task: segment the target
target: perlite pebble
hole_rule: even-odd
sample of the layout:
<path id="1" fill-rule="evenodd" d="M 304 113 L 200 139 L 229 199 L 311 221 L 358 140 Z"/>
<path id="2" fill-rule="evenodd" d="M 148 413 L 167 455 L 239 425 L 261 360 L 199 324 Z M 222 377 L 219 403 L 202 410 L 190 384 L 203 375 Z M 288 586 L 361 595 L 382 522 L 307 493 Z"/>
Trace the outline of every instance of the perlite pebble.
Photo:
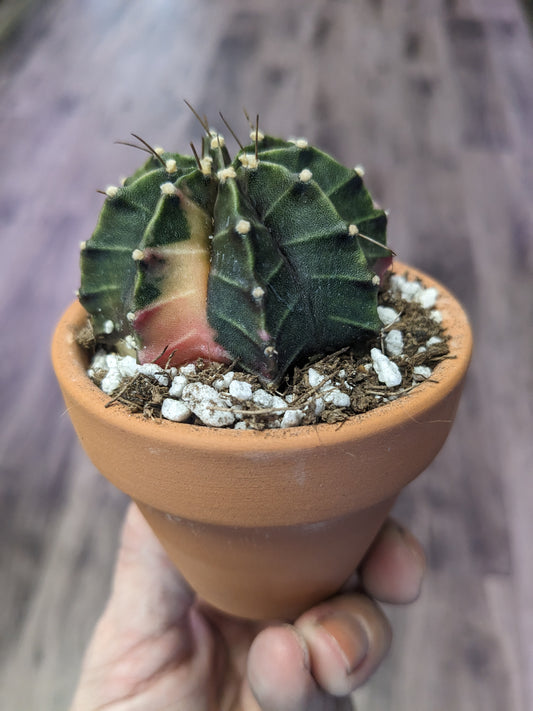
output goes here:
<path id="1" fill-rule="evenodd" d="M 193 412 L 205 425 L 219 427 L 234 425 L 236 429 L 244 429 L 248 426 L 239 412 L 240 402 L 252 401 L 258 409 L 272 410 L 279 416 L 269 419 L 268 427 L 291 427 L 301 424 L 305 413 L 290 406 L 294 396 L 289 395 L 284 399 L 261 388 L 254 391 L 249 383 L 235 378 L 233 370 L 217 378 L 212 387 L 198 382 L 189 382 L 191 377 L 197 374 L 195 363 L 191 363 L 165 371 L 154 363 L 139 365 L 131 355 L 108 354 L 99 349 L 93 359 L 88 372 L 90 376 L 106 374 L 99 387 L 106 393 L 112 395 L 125 385 L 125 380 L 139 372 L 154 376 L 161 385 L 170 385 L 169 396 L 162 402 L 162 417 L 178 422 L 187 420 Z M 380 382 L 393 389 L 402 383 L 401 371 L 391 359 L 402 357 L 404 344 L 403 333 L 397 328 L 390 328 L 401 316 L 394 308 L 378 306 L 378 315 L 384 326 L 383 343 L 385 354 L 378 348 L 371 349 L 372 363 L 364 366 L 367 371 L 375 371 Z M 346 391 L 349 386 L 344 380 L 345 372 L 340 370 L 334 382 L 314 368 L 308 368 L 308 379 L 310 387 L 320 389 L 320 396 L 304 405 L 305 411 L 319 417 L 328 405 L 340 408 L 350 408 L 350 396 Z M 391 290 L 407 301 L 415 301 L 428 311 L 431 318 L 439 324 L 442 320 L 441 312 L 435 308 L 438 296 L 437 289 L 432 287 L 425 289 L 418 281 L 411 282 L 400 276 L 394 274 L 391 278 Z M 432 372 L 427 366 L 416 366 L 412 372 L 416 382 L 429 378 Z M 417 352 L 422 352 L 434 345 L 442 343 L 442 338 L 433 335 Z"/>
<path id="2" fill-rule="evenodd" d="M 219 394 L 215 389 L 208 385 L 197 382 L 193 383 L 188 383 L 184 388 L 182 394 L 183 400 L 193 405 L 202 400 L 206 400 L 216 402 L 222 402 Z"/>
<path id="3" fill-rule="evenodd" d="M 282 411 L 286 410 L 288 406 L 284 399 L 279 396 L 275 395 L 272 400 L 271 407 L 273 409 Z"/>
<path id="4" fill-rule="evenodd" d="M 161 408 L 161 414 L 163 418 L 176 422 L 184 422 L 191 416 L 191 410 L 181 401 L 170 398 L 167 398 L 163 400 Z"/>
<path id="5" fill-rule="evenodd" d="M 150 375 L 154 377 L 160 385 L 168 385 L 169 378 L 168 373 L 159 366 L 153 363 L 147 363 L 140 366 L 139 365 L 138 372 L 146 375 Z"/>
<path id="6" fill-rule="evenodd" d="M 410 302 L 418 299 L 423 288 L 419 282 L 407 280 L 403 275 L 392 275 L 390 280 L 391 290 L 397 293 L 399 292 L 401 296 L 405 301 Z"/>
<path id="7" fill-rule="evenodd" d="M 421 377 L 425 379 L 429 378 L 431 376 L 432 372 L 431 368 L 430 368 L 426 366 L 414 366 L 413 371 L 414 375 Z"/>
<path id="8" fill-rule="evenodd" d="M 333 386 L 332 380 L 328 379 L 320 388 L 320 392 L 322 393 L 326 393 L 330 391 Z"/>
<path id="9" fill-rule="evenodd" d="M 216 389 L 220 391 L 224 390 L 228 390 L 229 387 L 235 375 L 234 371 L 230 371 L 225 373 L 222 377 L 216 380 L 213 385 Z"/>
<path id="10" fill-rule="evenodd" d="M 233 424 L 235 420 L 233 413 L 227 411 L 228 404 L 215 389 L 208 385 L 196 382 L 187 384 L 183 389 L 182 400 L 199 419 L 208 426 L 221 427 Z"/>
<path id="11" fill-rule="evenodd" d="M 231 425 L 235 422 L 235 416 L 230 412 L 218 410 L 217 403 L 207 401 L 200 401 L 192 410 L 195 414 L 206 426 L 223 427 Z"/>
<path id="12" fill-rule="evenodd" d="M 119 371 L 123 378 L 132 377 L 137 373 L 140 367 L 133 356 L 124 356 L 117 359 L 117 366 Z"/>
<path id="13" fill-rule="evenodd" d="M 318 372 L 318 371 L 311 367 L 308 371 L 308 378 L 310 387 L 316 387 L 320 385 L 325 381 L 325 377 Z"/>
<path id="14" fill-rule="evenodd" d="M 412 282 L 404 280 L 401 290 L 401 294 L 403 299 L 408 302 L 416 301 L 420 298 L 421 292 L 423 288 L 419 282 L 413 281 Z"/>
<path id="15" fill-rule="evenodd" d="M 321 415 L 325 408 L 325 404 L 323 398 L 319 397 L 315 399 L 315 416 L 317 416 Z"/>
<path id="16" fill-rule="evenodd" d="M 177 375 L 173 378 L 169 392 L 169 396 L 176 398 L 180 398 L 182 395 L 184 387 L 187 385 L 188 381 L 185 375 Z"/>
<path id="17" fill-rule="evenodd" d="M 287 410 L 284 414 L 281 420 L 280 428 L 287 428 L 297 426 L 301 423 L 304 417 L 304 411 L 297 409 L 299 410 Z"/>
<path id="18" fill-rule="evenodd" d="M 384 384 L 388 387 L 394 387 L 400 385 L 402 381 L 402 377 L 398 366 L 385 355 L 377 348 L 372 348 L 371 351 L 372 364 L 380 382 Z"/>
<path id="19" fill-rule="evenodd" d="M 401 331 L 397 329 L 391 329 L 386 335 L 384 339 L 385 349 L 388 355 L 393 356 L 400 356 L 403 352 L 403 335 Z"/>
<path id="20" fill-rule="evenodd" d="M 105 368 L 108 369 L 118 368 L 118 360 L 119 356 L 116 354 L 112 353 L 105 355 Z"/>
<path id="21" fill-rule="evenodd" d="M 257 405 L 262 408 L 269 409 L 272 405 L 273 397 L 271 393 L 269 393 L 263 389 L 258 389 L 253 393 L 252 398 L 253 402 Z"/>
<path id="22" fill-rule="evenodd" d="M 234 371 L 230 371 L 226 373 L 225 373 L 222 378 L 227 388 L 229 388 L 229 386 L 233 380 L 235 376 L 235 372 Z"/>
<path id="23" fill-rule="evenodd" d="M 233 379 L 229 385 L 229 394 L 235 399 L 243 402 L 252 399 L 252 388 L 249 382 L 242 381 Z"/>
<path id="24" fill-rule="evenodd" d="M 102 350 L 98 350 L 92 359 L 91 366 L 94 371 L 101 370 L 108 370 L 107 359 L 107 354 Z"/>
<path id="25" fill-rule="evenodd" d="M 377 309 L 378 316 L 384 326 L 388 326 L 395 322 L 399 318 L 399 314 L 391 307 L 378 306 Z"/>
<path id="26" fill-rule="evenodd" d="M 100 387 L 104 393 L 110 395 L 120 387 L 122 383 L 122 377 L 116 365 L 111 368 L 101 382 Z"/>
<path id="27" fill-rule="evenodd" d="M 332 388 L 332 389 L 324 393 L 323 397 L 324 401 L 331 404 L 336 407 L 348 407 L 350 404 L 350 399 L 349 395 L 343 392 L 337 388 Z"/>
<path id="28" fill-rule="evenodd" d="M 424 309 L 430 309 L 434 307 L 437 301 L 438 293 L 437 289 L 431 287 L 426 289 L 422 289 L 421 292 L 417 295 L 416 300 Z"/>

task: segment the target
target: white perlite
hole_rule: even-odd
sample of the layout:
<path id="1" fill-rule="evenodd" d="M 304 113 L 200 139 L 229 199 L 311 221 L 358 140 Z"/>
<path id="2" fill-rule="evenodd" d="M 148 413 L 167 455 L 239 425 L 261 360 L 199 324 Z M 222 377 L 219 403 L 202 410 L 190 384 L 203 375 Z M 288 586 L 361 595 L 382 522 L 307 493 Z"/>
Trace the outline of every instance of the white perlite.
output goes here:
<path id="1" fill-rule="evenodd" d="M 93 373 L 100 370 L 107 371 L 106 375 L 101 382 L 100 386 L 103 392 L 110 395 L 121 387 L 123 380 L 136 374 L 140 368 L 133 357 L 127 356 L 122 357 L 115 354 L 104 354 L 100 350 L 94 358 L 90 369 Z"/>
<path id="2" fill-rule="evenodd" d="M 284 399 L 277 395 L 274 395 L 272 399 L 271 405 L 271 409 L 276 410 L 282 412 L 288 408 L 288 404 Z"/>
<path id="3" fill-rule="evenodd" d="M 308 378 L 310 387 L 317 387 L 325 381 L 325 377 L 316 370 L 311 367 L 308 370 Z"/>
<path id="4" fill-rule="evenodd" d="M 395 293 L 399 293 L 404 301 L 411 302 L 417 298 L 423 288 L 419 282 L 406 280 L 403 275 L 392 275 L 390 281 L 391 290 Z"/>
<path id="5" fill-rule="evenodd" d="M 388 326 L 392 324 L 399 319 L 399 315 L 394 309 L 390 307 L 378 306 L 377 309 L 378 316 L 384 326 Z"/>
<path id="6" fill-rule="evenodd" d="M 181 398 L 185 386 L 187 385 L 188 381 L 186 376 L 182 374 L 174 376 L 169 392 L 169 396 L 176 398 Z"/>
<path id="7" fill-rule="evenodd" d="M 323 399 L 325 403 L 331 403 L 335 407 L 349 407 L 350 403 L 350 396 L 337 388 L 333 388 L 329 390 L 324 390 Z"/>
<path id="8" fill-rule="evenodd" d="M 395 387 L 401 384 L 402 378 L 400 371 L 397 365 L 392 361 L 377 348 L 372 348 L 370 354 L 372 359 L 373 367 L 380 381 L 388 387 Z"/>
<path id="9" fill-rule="evenodd" d="M 323 412 L 325 408 L 325 403 L 323 398 L 322 397 L 318 397 L 315 401 L 314 412 L 315 412 L 315 416 L 320 416 Z"/>
<path id="10" fill-rule="evenodd" d="M 402 275 L 392 275 L 390 280 L 391 290 L 395 293 L 400 294 L 401 298 L 408 302 L 416 302 L 426 309 L 430 309 L 435 306 L 438 296 L 438 291 L 433 287 L 424 288 L 420 282 L 416 281 L 410 281 Z"/>
<path id="11" fill-rule="evenodd" d="M 122 381 L 122 377 L 117 368 L 110 368 L 108 372 L 101 382 L 100 387 L 104 393 L 110 395 L 114 393 L 121 385 Z"/>
<path id="12" fill-rule="evenodd" d="M 117 366 L 123 378 L 129 377 L 133 377 L 139 370 L 139 366 L 136 361 L 134 357 L 128 355 L 121 358 L 117 358 Z"/>
<path id="13" fill-rule="evenodd" d="M 385 349 L 389 356 L 400 356 L 403 352 L 403 335 L 401 331 L 397 329 L 391 329 L 386 335 L 384 339 Z"/>
<path id="14" fill-rule="evenodd" d="M 430 368 L 426 366 L 414 366 L 413 371 L 414 375 L 422 378 L 425 379 L 429 378 L 431 376 L 432 372 L 431 368 Z"/>
<path id="15" fill-rule="evenodd" d="M 191 415 L 191 410 L 181 401 L 170 397 L 163 400 L 161 411 L 161 415 L 166 419 L 176 422 L 185 422 Z"/>
<path id="16" fill-rule="evenodd" d="M 152 363 L 139 365 L 131 355 L 122 356 L 99 349 L 95 354 L 87 374 L 97 381 L 105 394 L 114 395 L 123 387 L 128 378 L 147 376 L 169 391 L 162 393 L 161 417 L 174 422 L 188 422 L 193 414 L 205 425 L 213 427 L 255 428 L 255 423 L 246 419 L 247 409 L 256 416 L 262 409 L 269 417 L 266 427 L 285 428 L 298 426 L 310 415 L 318 418 L 326 410 L 351 408 L 351 393 L 356 386 L 350 381 L 351 377 L 343 370 L 327 376 L 310 366 L 307 371 L 308 385 L 316 391 L 303 403 L 299 396 L 289 393 L 283 396 L 241 379 L 234 371 L 222 372 L 210 386 L 197 381 L 201 374 L 194 363 L 166 369 Z M 391 389 L 402 384 L 401 370 L 393 359 L 402 364 L 404 356 L 404 337 L 401 326 L 392 326 L 402 319 L 403 309 L 378 306 L 378 315 L 383 325 L 381 336 L 384 349 L 374 348 L 370 352 L 371 362 L 363 364 L 360 372 L 375 372 L 380 382 Z M 435 288 L 425 289 L 419 282 L 410 282 L 395 274 L 391 279 L 392 289 L 407 302 L 414 301 L 427 311 L 429 316 L 439 324 L 442 320 L 442 314 L 436 307 L 438 294 Z M 425 364 L 413 368 L 413 384 L 428 379 L 432 374 L 432 369 Z M 422 353 L 443 342 L 442 338 L 434 336 L 418 346 L 418 352 Z M 376 400 L 395 400 L 396 394 L 384 392 L 384 396 L 376 394 Z"/>
<path id="17" fill-rule="evenodd" d="M 300 425 L 304 417 L 304 411 L 297 409 L 299 410 L 287 410 L 282 417 L 280 427 L 283 428 L 287 428 L 296 426 Z"/>
<path id="18" fill-rule="evenodd" d="M 426 289 L 422 289 L 418 296 L 417 300 L 423 308 L 428 309 L 433 308 L 436 304 L 438 296 L 438 291 L 434 288 L 428 288 Z"/>
<path id="19" fill-rule="evenodd" d="M 180 374 L 186 376 L 184 377 L 189 377 L 196 374 L 196 367 L 194 363 L 190 363 L 188 364 L 180 367 L 179 370 Z"/>
<path id="20" fill-rule="evenodd" d="M 182 395 L 182 400 L 190 409 L 205 425 L 217 427 L 221 427 L 228 426 L 234 423 L 235 417 L 233 413 L 228 411 L 230 403 L 224 400 L 218 392 L 210 386 L 200 383 L 191 383 L 185 386 Z"/>
<path id="21" fill-rule="evenodd" d="M 160 385 L 169 385 L 169 374 L 163 369 L 159 366 L 153 363 L 148 363 L 142 365 L 138 367 L 138 372 L 155 377 L 155 378 Z"/>
<path id="22" fill-rule="evenodd" d="M 252 389 L 251 385 L 247 382 L 235 379 L 233 379 L 229 386 L 229 394 L 234 398 L 240 401 L 246 401 L 252 399 Z"/>
<path id="23" fill-rule="evenodd" d="M 267 409 L 272 406 L 273 399 L 273 395 L 264 390 L 260 388 L 253 393 L 252 399 L 255 404 L 261 408 Z"/>
<path id="24" fill-rule="evenodd" d="M 222 377 L 216 380 L 213 385 L 216 389 L 220 391 L 224 390 L 228 390 L 229 387 L 235 375 L 234 371 L 230 371 L 225 373 Z"/>
<path id="25" fill-rule="evenodd" d="M 108 370 L 108 357 L 112 356 L 107 354 L 103 350 L 99 349 L 96 352 L 92 360 L 91 365 L 91 371 Z M 116 355 L 111 357 L 116 358 Z"/>

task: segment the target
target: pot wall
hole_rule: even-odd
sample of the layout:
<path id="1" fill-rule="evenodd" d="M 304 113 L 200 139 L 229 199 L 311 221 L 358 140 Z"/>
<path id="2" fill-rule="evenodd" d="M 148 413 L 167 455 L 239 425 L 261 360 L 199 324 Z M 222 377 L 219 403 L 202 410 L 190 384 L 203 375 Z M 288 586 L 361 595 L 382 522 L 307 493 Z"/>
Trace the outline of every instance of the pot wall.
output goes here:
<path id="1" fill-rule="evenodd" d="M 427 286 L 436 286 L 445 327 L 451 335 L 450 348 L 455 357 L 439 363 L 430 382 L 419 385 L 411 394 L 340 425 L 322 425 L 260 432 L 224 430 L 167 422 L 148 422 L 119 406 L 105 407 L 108 398 L 86 377 L 86 356 L 74 339 L 86 316 L 79 303 L 71 305 L 56 328 L 52 350 L 54 366 L 72 421 L 84 448 L 97 468 L 116 486 L 136 500 L 175 563 L 208 602 L 239 615 L 287 617 L 336 589 L 354 570 L 383 521 L 399 491 L 427 467 L 443 445 L 453 422 L 472 348 L 470 327 L 462 308 L 446 289 L 425 275 L 409 268 L 412 275 L 421 277 Z M 284 564 L 278 556 L 280 549 L 292 553 Z M 396 271 L 403 272 L 407 267 L 397 263 Z M 295 565 L 298 560 L 306 561 L 299 570 Z"/>
<path id="2" fill-rule="evenodd" d="M 295 619 L 299 613 L 336 592 L 355 568 L 355 564 L 362 559 L 395 501 L 393 497 L 376 505 L 343 517 L 306 525 L 245 528 L 211 525 L 174 517 L 138 502 L 138 506 L 176 566 L 201 597 L 221 611 L 243 617 L 257 619 Z"/>

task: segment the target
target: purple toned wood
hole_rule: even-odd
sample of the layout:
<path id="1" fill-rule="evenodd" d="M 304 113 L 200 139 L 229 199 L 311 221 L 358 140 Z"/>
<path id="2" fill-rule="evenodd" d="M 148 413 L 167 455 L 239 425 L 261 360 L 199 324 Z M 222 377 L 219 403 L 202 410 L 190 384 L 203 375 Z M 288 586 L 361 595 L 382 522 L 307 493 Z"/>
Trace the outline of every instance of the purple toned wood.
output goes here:
<path id="1" fill-rule="evenodd" d="M 409 609 L 389 610 L 397 636 L 393 651 L 378 675 L 356 695 L 359 711 L 442 711 L 526 711 L 533 703 L 533 574 L 530 550 L 533 491 L 531 474 L 533 267 L 533 98 L 531 37 L 516 1 L 476 0 L 395 2 L 316 0 L 239 1 L 184 0 L 63 2 L 41 3 L 0 51 L 0 207 L 2 255 L 0 270 L 1 376 L 0 447 L 0 708 L 12 711 L 66 709 L 76 680 L 82 652 L 107 593 L 125 501 L 90 467 L 76 442 L 51 371 L 47 349 L 53 325 L 78 285 L 78 246 L 93 230 L 102 198 L 95 192 L 132 170 L 142 156 L 112 142 L 134 131 L 152 142 L 184 150 L 200 129 L 182 102 L 184 97 L 215 121 L 220 110 L 241 135 L 247 132 L 241 109 L 260 114 L 262 128 L 272 133 L 304 135 L 349 164 L 364 163 L 369 185 L 383 205 L 391 209 L 390 241 L 400 258 L 432 273 L 461 296 L 470 313 L 476 337 L 476 355 L 456 427 L 442 453 L 426 474 L 403 494 L 396 512 L 422 539 L 429 555 L 429 572 L 421 600 Z"/>

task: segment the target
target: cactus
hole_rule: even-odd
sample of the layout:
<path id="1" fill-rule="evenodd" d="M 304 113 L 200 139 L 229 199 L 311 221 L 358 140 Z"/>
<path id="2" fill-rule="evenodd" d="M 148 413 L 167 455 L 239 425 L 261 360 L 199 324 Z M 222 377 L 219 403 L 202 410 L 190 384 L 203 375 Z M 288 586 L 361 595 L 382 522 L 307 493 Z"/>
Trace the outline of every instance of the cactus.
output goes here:
<path id="1" fill-rule="evenodd" d="M 238 361 L 245 370 L 259 375 L 265 382 L 278 383 L 290 366 L 304 356 L 331 351 L 366 339 L 381 328 L 376 309 L 379 273 L 392 254 L 386 246 L 386 213 L 375 206 L 358 169 L 350 170 L 303 139 L 288 141 L 264 135 L 255 127 L 250 144 L 241 148 L 232 162 L 221 135 L 204 124 L 201 158 L 154 150 L 146 163 L 119 187 L 110 187 L 92 239 L 82 245 L 80 301 L 91 317 L 96 340 L 120 351 L 136 351 L 140 361 L 175 365 L 201 358 L 218 361 Z"/>

